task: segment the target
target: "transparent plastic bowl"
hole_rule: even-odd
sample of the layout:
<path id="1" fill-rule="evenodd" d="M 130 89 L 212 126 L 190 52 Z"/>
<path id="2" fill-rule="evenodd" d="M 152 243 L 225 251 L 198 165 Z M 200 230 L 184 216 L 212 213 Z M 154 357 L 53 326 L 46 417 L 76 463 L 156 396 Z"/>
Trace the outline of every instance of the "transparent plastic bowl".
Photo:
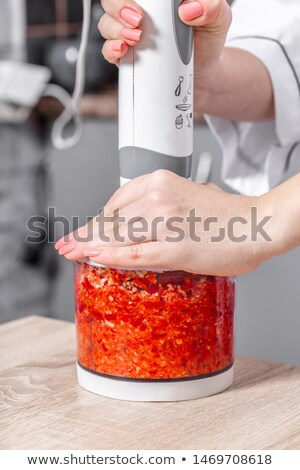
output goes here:
<path id="1" fill-rule="evenodd" d="M 231 278 L 196 275 L 182 271 L 162 272 L 123 270 L 96 266 L 86 262 L 76 262 L 74 274 L 79 381 L 83 387 L 100 394 L 116 398 L 158 401 L 196 398 L 220 392 L 231 385 L 233 376 L 235 289 L 235 279 Z M 183 382 L 186 386 L 184 392 Z"/>

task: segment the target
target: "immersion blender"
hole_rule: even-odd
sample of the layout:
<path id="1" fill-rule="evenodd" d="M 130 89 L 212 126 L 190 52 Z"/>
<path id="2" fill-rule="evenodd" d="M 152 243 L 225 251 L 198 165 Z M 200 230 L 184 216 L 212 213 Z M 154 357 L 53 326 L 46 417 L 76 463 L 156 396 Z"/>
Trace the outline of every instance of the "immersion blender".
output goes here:
<path id="1" fill-rule="evenodd" d="M 77 310 L 78 360 L 77 372 L 80 385 L 88 390 L 101 395 L 119 399 L 145 401 L 170 401 L 194 399 L 221 392 L 231 385 L 233 378 L 232 351 L 231 342 L 234 295 L 233 282 L 224 278 L 208 278 L 186 274 L 187 281 L 195 287 L 175 322 L 176 312 L 172 310 L 169 328 L 159 331 L 166 346 L 157 357 L 159 362 L 167 355 L 166 367 L 170 367 L 171 357 L 167 352 L 168 334 L 172 335 L 177 324 L 185 331 L 180 322 L 184 322 L 184 315 L 189 315 L 189 308 L 195 308 L 195 317 L 188 325 L 190 333 L 185 340 L 189 348 L 195 348 L 195 361 L 205 368 L 205 358 L 196 352 L 198 348 L 214 360 L 215 367 L 212 372 L 202 374 L 192 373 L 183 378 L 147 379 L 140 377 L 133 363 L 123 375 L 123 364 L 129 361 L 138 345 L 145 349 L 144 337 L 155 331 L 153 308 L 155 311 L 155 293 L 138 293 L 135 286 L 137 281 L 146 283 L 151 274 L 142 272 L 129 272 L 129 280 L 123 271 L 105 269 L 86 260 L 86 264 L 77 262 L 75 273 L 75 290 Z M 120 62 L 119 87 L 119 144 L 121 185 L 132 179 L 159 169 L 165 169 L 187 178 L 191 177 L 193 145 L 193 30 L 181 22 L 177 11 L 181 0 L 138 0 L 139 5 L 144 9 L 143 35 L 139 44 L 130 50 Z M 178 300 L 182 294 L 177 273 L 154 275 L 162 280 L 169 276 L 178 291 Z M 146 311 L 147 326 L 139 333 L 141 327 L 129 322 L 139 323 L 143 307 Z M 133 287 L 134 293 L 125 309 L 122 304 Z M 165 308 L 163 316 L 170 315 L 170 303 L 165 296 Z M 182 339 L 178 339 L 173 349 L 180 351 Z M 105 289 L 105 284 L 114 290 L 109 297 Z M 171 284 L 166 283 L 162 296 L 166 295 Z M 207 329 L 211 330 L 210 340 L 206 339 Z M 128 323 L 124 332 L 123 315 Z M 193 344 L 192 336 L 196 332 L 197 341 Z M 160 348 L 156 338 L 153 348 Z M 169 295 L 173 298 L 177 291 L 170 291 Z M 131 314 L 135 307 L 137 311 L 131 319 Z M 143 362 L 144 349 L 139 358 Z M 224 368 L 224 351 L 227 361 Z M 101 295 L 106 300 L 97 300 Z M 212 301 L 210 313 L 207 309 Z M 139 300 L 133 300 L 140 294 Z M 148 303 L 153 307 L 144 307 Z M 115 279 L 114 287 L 111 278 Z M 156 290 L 157 284 L 151 288 Z"/>

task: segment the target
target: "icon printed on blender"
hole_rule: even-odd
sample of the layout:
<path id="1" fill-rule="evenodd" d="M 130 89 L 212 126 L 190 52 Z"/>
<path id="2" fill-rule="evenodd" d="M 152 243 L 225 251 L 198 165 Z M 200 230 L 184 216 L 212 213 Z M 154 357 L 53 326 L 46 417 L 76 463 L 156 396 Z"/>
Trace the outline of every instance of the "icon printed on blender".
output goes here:
<path id="1" fill-rule="evenodd" d="M 190 74 L 189 83 L 189 87 L 187 91 L 187 94 L 190 95 L 192 94 L 193 76 L 191 75 Z"/>
<path id="2" fill-rule="evenodd" d="M 186 112 L 190 110 L 191 106 L 191 104 L 189 104 L 185 103 L 187 104 L 182 104 L 176 105 L 176 108 L 181 111 Z"/>
<path id="3" fill-rule="evenodd" d="M 176 118 L 175 124 L 177 129 L 182 129 L 184 122 L 182 114 L 180 115 Z"/>
<path id="4" fill-rule="evenodd" d="M 187 127 L 190 128 L 192 127 L 191 123 L 192 123 L 193 114 L 191 113 L 190 113 L 186 115 L 187 121 Z"/>
<path id="5" fill-rule="evenodd" d="M 185 105 L 188 101 L 188 95 L 185 95 L 183 101 L 183 102 Z"/>
<path id="6" fill-rule="evenodd" d="M 184 78 L 185 77 L 181 76 L 179 78 L 179 83 L 175 91 L 175 96 L 179 97 L 181 94 L 182 88 L 182 84 L 184 80 Z"/>

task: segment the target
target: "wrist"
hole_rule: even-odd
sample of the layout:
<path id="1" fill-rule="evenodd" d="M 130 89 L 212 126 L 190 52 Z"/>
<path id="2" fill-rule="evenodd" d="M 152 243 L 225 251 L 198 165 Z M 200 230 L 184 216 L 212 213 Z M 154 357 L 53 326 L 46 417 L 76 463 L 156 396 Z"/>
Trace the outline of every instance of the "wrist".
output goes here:
<path id="1" fill-rule="evenodd" d="M 289 180 L 280 185 L 262 197 L 264 207 L 266 211 L 272 213 L 272 217 L 270 226 L 270 230 L 272 241 L 266 248 L 266 252 L 269 257 L 279 255 L 287 252 L 300 246 L 300 204 L 299 195 L 300 173 Z"/>
<path id="2" fill-rule="evenodd" d="M 207 114 L 220 117 L 229 120 L 251 122 L 273 120 L 275 115 L 273 89 L 269 74 L 264 64 L 256 57 L 252 54 L 241 49 L 230 47 L 224 47 L 221 51 L 214 59 L 204 63 L 196 55 L 195 60 L 196 65 L 195 74 L 195 103 L 197 110 L 203 114 Z"/>
<path id="3" fill-rule="evenodd" d="M 275 219 L 277 219 L 276 214 L 276 208 L 273 203 L 272 199 L 268 197 L 269 193 L 258 197 L 258 209 L 260 220 L 264 219 L 265 217 L 269 219 L 265 227 L 266 236 L 260 238 L 259 249 L 258 248 L 259 254 L 260 264 L 268 260 L 277 254 L 278 248 L 278 236 L 276 232 L 276 224 Z"/>
<path id="4" fill-rule="evenodd" d="M 224 81 L 224 58 L 223 54 L 217 59 L 204 67 L 202 66 L 196 67 L 195 72 L 195 101 L 197 109 L 202 113 L 210 113 L 211 108 L 212 100 L 216 100 L 216 97 L 220 95 L 222 92 Z"/>

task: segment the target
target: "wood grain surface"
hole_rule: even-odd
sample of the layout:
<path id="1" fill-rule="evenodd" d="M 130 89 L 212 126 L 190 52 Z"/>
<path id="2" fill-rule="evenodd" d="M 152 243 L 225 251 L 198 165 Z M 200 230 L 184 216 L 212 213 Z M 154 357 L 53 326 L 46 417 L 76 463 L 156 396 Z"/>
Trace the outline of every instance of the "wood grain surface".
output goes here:
<path id="1" fill-rule="evenodd" d="M 0 449 L 115 449 L 119 450 L 132 449 L 175 449 L 300 449 L 300 369 L 296 367 L 243 358 L 238 358 L 236 362 L 236 374 L 234 386 L 227 391 L 214 397 L 186 402 L 168 403 L 137 403 L 113 400 L 94 395 L 80 388 L 77 383 L 75 368 L 75 325 L 60 321 L 34 317 L 0 325 Z"/>

